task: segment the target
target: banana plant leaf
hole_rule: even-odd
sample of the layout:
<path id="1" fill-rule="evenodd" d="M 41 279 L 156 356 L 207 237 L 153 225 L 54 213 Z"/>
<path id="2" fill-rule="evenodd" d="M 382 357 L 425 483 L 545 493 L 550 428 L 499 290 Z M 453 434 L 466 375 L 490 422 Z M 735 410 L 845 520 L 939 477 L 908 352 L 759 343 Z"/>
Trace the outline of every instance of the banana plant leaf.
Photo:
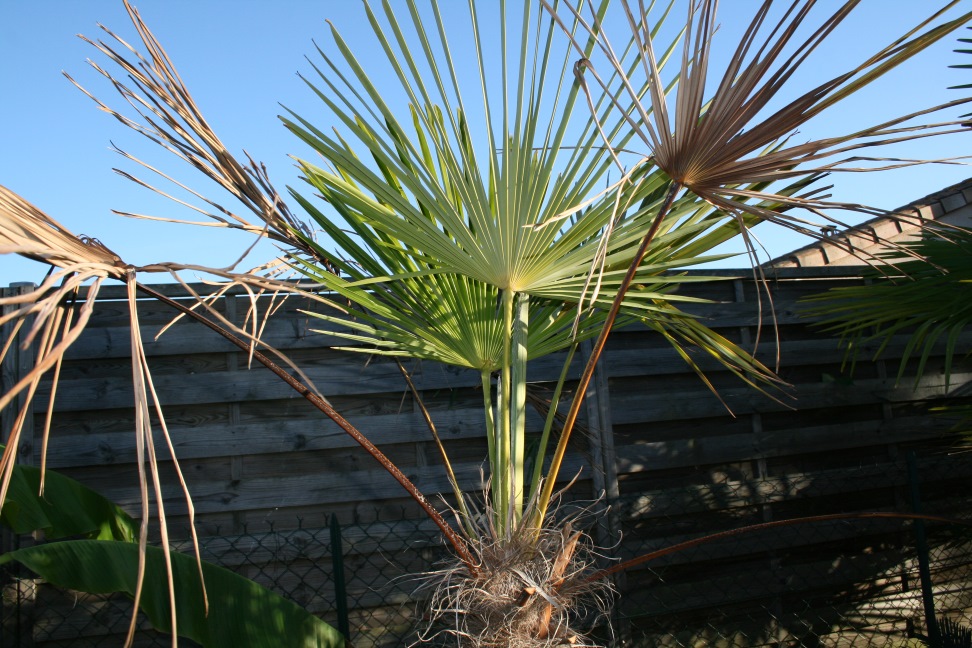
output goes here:
<path id="1" fill-rule="evenodd" d="M 133 596 L 136 589 L 139 557 L 138 523 L 114 503 L 71 478 L 49 470 L 44 475 L 44 495 L 40 495 L 41 472 L 34 467 L 17 465 L 13 470 L 11 484 L 0 514 L 0 521 L 18 534 L 42 530 L 48 540 L 86 535 L 89 539 L 51 542 L 0 555 L 0 565 L 17 561 L 54 585 L 96 594 L 121 592 Z M 256 648 L 286 646 L 327 648 L 346 645 L 342 634 L 297 605 L 247 579 L 221 567 L 203 562 L 202 567 L 209 603 L 208 615 L 199 576 L 199 567 L 195 557 L 174 552 L 171 555 L 176 596 L 178 634 L 208 647 Z M 147 547 L 145 577 L 139 606 L 156 629 L 171 633 L 168 584 L 163 549 Z"/>
<path id="2" fill-rule="evenodd" d="M 44 480 L 44 495 L 40 496 L 41 473 L 39 469 L 28 466 L 16 465 L 13 470 L 12 477 L 6 500 L 0 510 L 0 522 L 20 535 L 42 530 L 47 540 L 54 540 L 83 535 L 89 539 L 134 542 L 138 539 L 138 524 L 122 509 L 96 492 L 74 480 L 52 471 L 47 471 Z"/>
<path id="3" fill-rule="evenodd" d="M 176 601 L 178 634 L 208 648 L 277 648 L 281 646 L 300 648 L 336 648 L 345 646 L 344 638 L 339 632 L 299 606 L 247 579 L 219 566 L 203 562 L 203 570 L 209 601 L 208 615 L 196 563 L 192 556 L 171 553 L 177 594 Z M 0 563 L 19 562 L 49 582 L 62 587 L 93 593 L 135 593 L 139 549 L 137 544 L 119 541 L 75 540 L 50 543 L 18 550 L 0 556 Z M 146 557 L 146 574 L 139 607 L 156 629 L 170 633 L 169 598 L 163 550 L 149 546 Z"/>

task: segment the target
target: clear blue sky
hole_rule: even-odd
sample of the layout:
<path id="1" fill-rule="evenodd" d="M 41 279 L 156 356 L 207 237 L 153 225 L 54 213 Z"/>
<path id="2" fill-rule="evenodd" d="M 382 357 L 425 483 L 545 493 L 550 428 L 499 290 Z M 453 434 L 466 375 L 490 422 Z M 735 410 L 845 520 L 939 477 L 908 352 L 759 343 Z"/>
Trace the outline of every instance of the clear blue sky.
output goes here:
<path id="1" fill-rule="evenodd" d="M 95 23 L 101 22 L 135 43 L 136 39 L 120 0 L 3 0 L 0 9 L 0 182 L 35 204 L 76 233 L 96 236 L 130 262 L 177 261 L 217 266 L 232 262 L 249 241 L 198 228 L 126 220 L 110 214 L 111 208 L 186 218 L 188 214 L 111 172 L 115 165 L 134 172 L 136 168 L 109 150 L 110 142 L 159 163 L 182 179 L 197 179 L 164 155 L 149 154 L 139 138 L 97 108 L 60 74 L 63 69 L 113 105 L 118 105 L 111 93 L 84 61 L 97 53 L 74 34 L 100 35 Z M 275 118 L 282 102 L 327 128 L 330 124 L 295 72 L 310 70 L 303 57 L 313 52 L 312 39 L 328 43 L 327 18 L 338 26 L 366 62 L 371 43 L 359 3 L 352 0 L 284 0 L 272 3 L 260 0 L 145 0 L 136 3 L 150 27 L 164 44 L 211 124 L 234 153 L 244 148 L 268 165 L 279 189 L 298 182 L 287 153 L 305 153 Z M 854 127 L 961 96 L 946 86 L 972 81 L 972 71 L 950 70 L 948 64 L 972 62 L 972 56 L 953 54 L 957 37 L 972 34 L 963 30 L 871 88 L 801 136 L 841 133 Z M 808 72 L 830 75 L 858 61 L 937 3 L 911 0 L 865 0 L 826 53 L 819 53 Z M 835 198 L 893 208 L 972 176 L 972 168 L 936 166 L 877 174 L 846 174 L 835 177 Z M 944 157 L 972 153 L 972 139 L 959 137 L 935 143 L 925 142 L 895 151 L 903 157 Z M 42 278 L 45 267 L 27 260 L 0 257 L 0 285 Z M 756 3 L 750 0 L 725 0 L 719 10 L 726 34 Z M 777 232 L 760 232 L 772 255 L 806 244 L 807 240 Z M 821 15 L 838 2 L 821 0 Z M 273 254 L 267 249 L 253 264 Z"/>

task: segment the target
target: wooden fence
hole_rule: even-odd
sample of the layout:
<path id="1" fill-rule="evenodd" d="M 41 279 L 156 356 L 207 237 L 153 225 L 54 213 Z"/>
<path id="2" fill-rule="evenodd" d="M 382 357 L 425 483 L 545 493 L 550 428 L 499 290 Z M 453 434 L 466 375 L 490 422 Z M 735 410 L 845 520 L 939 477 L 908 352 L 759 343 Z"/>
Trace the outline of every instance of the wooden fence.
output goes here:
<path id="1" fill-rule="evenodd" d="M 634 326 L 614 334 L 587 403 L 586 437 L 581 437 L 561 477 L 581 476 L 571 492 L 578 498 L 613 502 L 594 533 L 600 543 L 625 558 L 684 539 L 749 524 L 822 513 L 911 509 L 910 484 L 918 482 L 905 466 L 906 452 L 916 448 L 925 509 L 949 515 L 965 514 L 972 464 L 967 457 L 928 452 L 949 424 L 929 415 L 927 402 L 947 395 L 941 371 L 894 381 L 903 342 L 891 345 L 884 360 L 859 362 L 852 376 L 842 372 L 843 354 L 836 342 L 799 313 L 798 299 L 836 285 L 859 283 L 845 268 L 784 269 L 769 279 L 769 297 L 748 272 L 707 271 L 719 281 L 685 285 L 680 292 L 712 301 L 689 308 L 716 330 L 758 353 L 789 384 L 773 398 L 758 394 L 699 354 L 694 355 L 718 390 L 717 398 L 658 335 Z M 355 645 L 392 645 L 373 626 L 393 623 L 390 605 L 408 601 L 406 592 L 389 601 L 383 568 L 396 550 L 375 536 L 405 537 L 425 524 L 398 484 L 338 428 L 262 367 L 248 367 L 247 356 L 196 323 L 181 320 L 157 339 L 153 338 L 175 315 L 167 306 L 146 298 L 138 307 L 150 365 L 211 560 L 253 566 L 256 556 L 241 557 L 232 539 L 263 532 L 269 521 L 275 533 L 327 527 L 328 516 L 336 516 L 352 539 L 346 562 L 357 616 L 352 619 Z M 618 584 L 625 593 L 616 626 L 634 645 L 679 644 L 718 637 L 738 644 L 762 645 L 805 636 L 824 643 L 847 642 L 839 632 L 846 626 L 868 641 L 914 633 L 923 626 L 909 524 L 860 520 L 786 527 L 708 545 L 633 569 Z M 48 466 L 78 479 L 135 512 L 138 498 L 126 306 L 122 288 L 104 288 L 88 329 L 71 350 L 62 371 L 48 452 Z M 449 490 L 434 443 L 394 361 L 334 349 L 338 339 L 311 331 L 321 324 L 302 311 L 309 304 L 293 297 L 269 320 L 263 339 L 293 358 L 337 409 L 376 443 L 428 496 Z M 479 375 L 423 361 L 407 365 L 437 426 L 464 489 L 479 487 L 485 451 Z M 940 598 L 954 614 L 972 608 L 972 586 L 962 543 L 933 545 L 949 555 L 937 574 Z M 20 461 L 38 463 L 45 391 L 41 391 L 20 448 Z M 558 376 L 564 357 L 555 355 L 530 363 L 529 376 L 539 396 Z M 176 525 L 184 521 L 185 501 L 166 464 L 165 505 Z M 215 305 L 230 320 L 242 322 L 250 302 L 237 292 Z M 29 367 L 29 351 L 12 353 L 1 369 L 4 386 Z M 306 604 L 326 616 L 332 602 L 325 583 Z M 970 368 L 958 365 L 951 385 L 967 384 Z M 182 288 L 162 285 L 159 291 L 180 298 Z M 56 638 L 22 645 L 61 646 Z M 527 425 L 536 432 L 542 419 L 535 413 Z M 272 564 L 255 570 L 262 576 L 275 572 Z"/>

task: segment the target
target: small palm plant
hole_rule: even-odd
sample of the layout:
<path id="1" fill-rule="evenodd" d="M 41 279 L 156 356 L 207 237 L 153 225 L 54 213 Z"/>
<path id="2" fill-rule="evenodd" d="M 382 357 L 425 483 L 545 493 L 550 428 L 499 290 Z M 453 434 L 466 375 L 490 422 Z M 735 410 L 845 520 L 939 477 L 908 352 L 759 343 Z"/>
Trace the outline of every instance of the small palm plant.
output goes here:
<path id="1" fill-rule="evenodd" d="M 258 220 L 253 222 L 211 201 L 201 211 L 226 226 L 267 234 L 291 248 L 285 263 L 345 299 L 348 317 L 321 316 L 321 326 L 353 343 L 349 350 L 444 362 L 480 372 L 489 473 L 483 510 L 452 480 L 462 533 L 456 567 L 444 570 L 438 608 L 453 622 L 449 629 L 472 646 L 554 645 L 580 642 L 585 618 L 603 596 L 584 537 L 551 509 L 562 460 L 597 360 L 615 323 L 640 322 L 663 334 L 695 368 L 694 346 L 755 387 L 769 391 L 779 383 L 760 361 L 679 309 L 678 284 L 699 280 L 672 271 L 714 259 L 713 248 L 740 235 L 752 251 L 748 230 L 767 220 L 808 233 L 814 230 L 793 211 L 835 208 L 875 213 L 869 207 L 825 201 L 808 186 L 826 171 L 855 170 L 838 159 L 862 147 L 960 131 L 957 122 L 903 126 L 913 118 L 968 101 L 963 99 L 846 135 L 798 144 L 786 142 L 793 130 L 962 25 L 972 13 L 930 26 L 952 3 L 866 61 L 802 95 L 765 119 L 763 110 L 857 3 L 846 2 L 802 43 L 796 39 L 815 2 L 798 2 L 775 23 L 764 25 L 772 2 L 762 2 L 715 91 L 706 99 L 716 2 L 689 0 L 678 70 L 665 72 L 679 41 L 656 43 L 667 14 L 621 1 L 622 47 L 608 40 L 609 4 L 523 2 L 520 13 L 469 3 L 467 31 L 458 34 L 442 14 L 453 7 L 410 0 L 402 8 L 364 6 L 375 36 L 371 54 L 387 64 L 391 80 L 379 83 L 333 26 L 334 53 L 322 49 L 309 84 L 335 122 L 328 131 L 291 112 L 282 120 L 320 159 L 298 161 L 305 179 L 327 207 L 292 189 L 291 196 L 310 218 L 306 223 L 293 215 L 256 165 L 241 166 L 227 152 L 199 112 L 158 42 L 131 9 L 149 55 L 96 44 L 129 78 L 102 71 L 139 115 L 133 119 L 98 103 L 125 123 L 165 146 L 240 199 Z M 528 453 L 526 417 L 528 361 L 561 350 L 568 359 L 534 449 Z M 581 340 L 595 338 L 594 348 L 559 431 L 555 424 L 574 349 Z M 627 166 L 628 148 L 647 147 L 644 157 Z M 328 244 L 315 239 L 315 228 L 329 236 Z M 669 116 L 669 93 L 674 93 L 674 118 Z"/>
<path id="2" fill-rule="evenodd" d="M 941 356 L 945 390 L 954 398 L 961 399 L 967 395 L 967 385 L 952 385 L 953 366 L 968 355 L 968 333 L 972 315 L 969 299 L 972 288 L 972 230 L 940 224 L 925 226 L 919 238 L 901 245 L 910 255 L 906 258 L 890 250 L 879 255 L 888 264 L 864 274 L 869 281 L 862 285 L 838 287 L 806 299 L 803 305 L 804 314 L 815 319 L 818 325 L 840 337 L 840 342 L 846 352 L 846 364 L 850 370 L 863 354 L 877 360 L 895 345 L 899 345 L 901 355 L 897 375 L 899 382 L 910 367 L 915 373 L 914 388 L 928 372 L 929 360 Z M 972 406 L 957 402 L 936 408 L 936 412 L 956 420 L 955 430 L 967 438 L 972 416 Z"/>
<path id="3" fill-rule="evenodd" d="M 601 189 L 616 157 L 601 132 L 627 133 L 624 118 L 603 115 L 610 101 L 590 115 L 578 86 L 563 87 L 563 71 L 570 68 L 570 51 L 554 49 L 555 23 L 527 2 L 520 24 L 500 18 L 500 40 L 523 38 L 522 51 L 490 76 L 482 55 L 478 92 L 485 104 L 469 106 L 449 55 L 450 45 L 435 7 L 431 26 L 415 12 L 411 23 L 386 5 L 384 17 L 396 37 L 381 29 L 378 16 L 369 12 L 377 40 L 390 59 L 400 61 L 399 78 L 407 101 L 408 121 L 400 119 L 335 29 L 334 36 L 344 64 L 326 55 L 312 87 L 349 135 L 327 134 L 295 114 L 283 122 L 328 163 L 329 169 L 301 159 L 304 177 L 340 218 L 326 214 L 298 192 L 294 197 L 347 258 L 306 240 L 314 255 L 298 255 L 296 263 L 307 275 L 352 301 L 354 321 L 330 320 L 356 330 L 344 337 L 366 346 L 354 350 L 445 362 L 481 373 L 489 450 L 491 523 L 500 539 L 541 521 L 545 500 L 528 516 L 527 507 L 542 480 L 551 418 L 533 458 L 525 456 L 526 361 L 569 348 L 603 330 L 607 310 L 637 252 L 637 243 L 652 226 L 665 196 L 666 177 L 651 165 L 643 165 L 633 179 L 607 191 Z M 640 320 L 663 332 L 676 344 L 692 343 L 710 350 L 735 372 L 752 380 L 769 380 L 768 371 L 736 347 L 678 309 L 677 285 L 690 279 L 663 273 L 713 259 L 705 254 L 737 233 L 736 224 L 716 209 L 690 197 L 667 206 L 669 218 L 656 230 L 656 248 L 635 266 L 638 289 L 626 295 L 625 321 Z M 516 89 L 492 116 L 491 82 L 509 77 Z M 441 38 L 419 51 L 397 46 L 432 32 Z M 475 12 L 471 17 L 471 42 L 483 48 L 484 28 Z M 471 127 L 477 110 L 489 118 L 477 141 Z M 429 69 L 435 85 L 417 73 Z"/>

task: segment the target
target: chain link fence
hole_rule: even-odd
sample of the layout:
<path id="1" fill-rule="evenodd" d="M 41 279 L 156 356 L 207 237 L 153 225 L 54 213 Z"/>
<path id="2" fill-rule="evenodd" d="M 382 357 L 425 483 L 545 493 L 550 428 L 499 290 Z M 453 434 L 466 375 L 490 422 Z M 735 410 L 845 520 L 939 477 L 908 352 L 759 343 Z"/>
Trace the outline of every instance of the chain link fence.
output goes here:
<path id="1" fill-rule="evenodd" d="M 693 503 L 637 496 L 620 503 L 617 512 L 625 538 L 621 556 L 624 560 L 722 531 L 717 537 L 625 571 L 616 625 L 626 645 L 683 648 L 703 645 L 732 646 L 902 646 L 907 640 L 936 635 L 937 618 L 945 616 L 965 627 L 972 618 L 972 529 L 964 525 L 903 517 L 914 512 L 971 522 L 968 458 L 928 458 L 920 475 L 913 455 L 894 462 L 833 473 L 830 483 L 826 476 L 744 479 L 704 490 L 708 513 L 701 517 Z M 738 489 L 747 489 L 754 505 L 741 507 Z M 858 479 L 861 490 L 855 493 L 847 489 L 847 479 Z"/>
<path id="2" fill-rule="evenodd" d="M 388 506 L 379 510 L 387 519 L 363 525 L 342 526 L 333 515 L 328 526 L 317 528 L 277 529 L 273 523 L 246 526 L 241 534 L 200 538 L 200 549 L 204 559 L 228 568 L 293 601 L 341 631 L 356 646 L 404 646 L 414 641 L 422 627 L 421 597 L 414 596 L 421 584 L 421 577 L 448 555 L 433 527 L 422 520 L 409 520 L 389 515 Z M 122 595 L 96 595 L 70 591 L 41 583 L 21 567 L 10 565 L 3 568 L 3 622 L 0 646 L 75 647 L 80 648 L 122 646 L 131 620 L 132 600 Z M 155 631 L 140 617 L 134 646 L 141 648 L 169 648 L 172 637 Z M 181 638 L 178 645 L 192 647 L 198 644 Z M 182 550 L 192 551 L 188 540 Z"/>
<path id="3" fill-rule="evenodd" d="M 661 555 L 625 571 L 616 584 L 621 593 L 611 627 L 601 629 L 599 639 L 604 645 L 685 648 L 700 646 L 903 646 L 908 641 L 942 632 L 936 619 L 946 617 L 960 628 L 972 625 L 972 533 L 964 526 L 933 521 L 862 515 L 858 507 L 865 499 L 881 515 L 914 512 L 969 520 L 969 459 L 926 462 L 920 476 L 903 460 L 857 470 L 866 487 L 859 499 L 847 494 L 846 484 L 806 483 L 770 475 L 697 488 L 698 501 L 640 493 L 613 503 L 610 513 L 621 533 L 614 555 L 625 561 L 653 551 Z M 449 555 L 433 525 L 391 514 L 383 507 L 383 517 L 366 525 L 343 525 L 333 516 L 328 527 L 279 529 L 270 524 L 246 527 L 241 534 L 203 538 L 203 558 L 234 570 L 305 607 L 347 635 L 353 647 L 408 646 L 425 626 L 421 581 Z M 11 566 L 3 573 L 3 646 L 55 647 L 122 646 L 132 605 L 126 598 L 85 595 L 44 585 Z M 142 625 L 135 646 L 170 646 L 170 639 Z M 680 551 L 663 553 L 680 542 L 690 545 Z M 722 531 L 723 535 L 700 543 L 698 538 Z M 815 516 L 817 521 L 783 522 Z M 754 504 L 739 505 L 748 496 Z"/>

